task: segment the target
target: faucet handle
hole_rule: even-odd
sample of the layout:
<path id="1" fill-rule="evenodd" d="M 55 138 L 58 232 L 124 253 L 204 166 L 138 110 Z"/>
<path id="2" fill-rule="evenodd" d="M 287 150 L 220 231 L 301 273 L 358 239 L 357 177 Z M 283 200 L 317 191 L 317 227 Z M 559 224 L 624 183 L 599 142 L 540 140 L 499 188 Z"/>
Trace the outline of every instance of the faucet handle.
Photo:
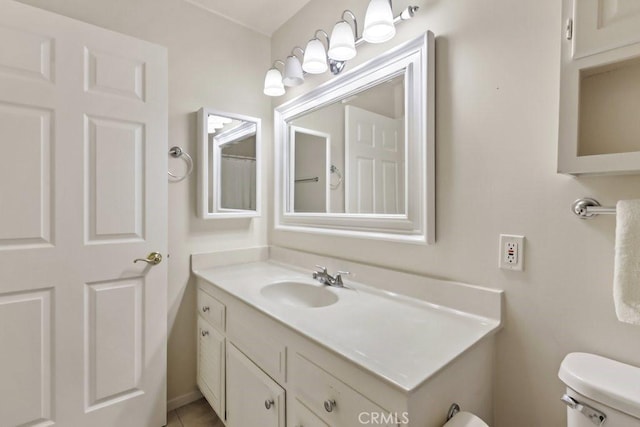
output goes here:
<path id="1" fill-rule="evenodd" d="M 322 272 L 326 274 L 327 272 L 327 268 L 323 266 L 317 265 L 315 265 L 315 267 L 320 269 L 321 271 Z"/>
<path id="2" fill-rule="evenodd" d="M 316 269 L 317 268 L 321 269 L 318 271 L 313 271 L 312 275 L 313 279 L 322 280 L 328 275 L 326 267 L 320 266 L 321 265 L 316 265 Z"/>
<path id="3" fill-rule="evenodd" d="M 344 287 L 343 281 L 342 280 L 342 276 L 345 275 L 350 275 L 351 273 L 347 271 L 338 271 L 335 276 L 335 282 L 338 287 Z"/>

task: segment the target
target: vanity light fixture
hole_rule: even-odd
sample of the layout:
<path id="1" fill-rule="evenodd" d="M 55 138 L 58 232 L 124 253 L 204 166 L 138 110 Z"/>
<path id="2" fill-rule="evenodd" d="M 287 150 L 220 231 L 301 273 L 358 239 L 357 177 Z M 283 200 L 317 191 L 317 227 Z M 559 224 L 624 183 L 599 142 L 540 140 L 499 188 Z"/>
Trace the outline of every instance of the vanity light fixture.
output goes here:
<path id="1" fill-rule="evenodd" d="M 320 29 L 315 32 L 314 37 L 307 43 L 304 55 L 302 67 L 305 72 L 312 74 L 320 74 L 325 72 L 328 68 L 327 59 L 328 61 L 327 53 L 325 46 L 318 37 L 318 34 L 324 35 L 328 47 L 330 43 L 330 39 L 328 35 L 325 31 Z"/>
<path id="2" fill-rule="evenodd" d="M 366 11 L 363 34 L 363 39 L 370 43 L 382 43 L 387 41 L 394 37 L 396 33 L 392 8 L 392 0 L 371 0 Z"/>
<path id="3" fill-rule="evenodd" d="M 283 78 L 281 73 L 276 67 L 278 63 L 284 67 L 284 62 L 280 60 L 276 60 L 273 64 L 271 69 L 269 69 L 265 77 L 264 88 L 264 94 L 268 96 L 281 96 L 286 92 L 283 83 Z"/>
<path id="4" fill-rule="evenodd" d="M 334 27 L 331 35 L 328 53 L 329 58 L 339 61 L 346 61 L 355 57 L 357 52 L 356 49 L 355 42 L 358 37 L 358 27 L 355 15 L 350 10 L 345 10 L 342 15 L 342 20 L 337 23 Z M 346 16 L 350 17 L 353 22 L 353 30 L 349 23 L 345 20 Z"/>
<path id="5" fill-rule="evenodd" d="M 300 50 L 304 56 L 304 51 L 299 47 L 295 47 L 292 51 L 290 56 L 288 56 L 285 63 L 284 76 L 281 82 L 286 86 L 291 87 L 300 85 L 304 83 L 303 70 L 302 66 L 299 59 L 295 54 L 295 50 Z"/>
<path id="6" fill-rule="evenodd" d="M 348 60 L 354 58 L 357 52 L 355 48 L 366 41 L 372 43 L 382 43 L 394 37 L 396 24 L 411 19 L 419 8 L 418 6 L 408 6 L 397 17 L 393 17 L 391 0 L 370 0 L 365 17 L 365 26 L 362 37 L 358 37 L 358 25 L 355 15 L 349 10 L 344 10 L 339 21 L 334 27 L 330 38 L 324 30 L 318 30 L 314 33 L 314 37 L 306 44 L 306 51 L 299 47 L 294 48 L 291 55 L 287 57 L 286 64 L 282 61 L 275 61 L 265 78 L 264 93 L 269 96 L 282 96 L 285 92 L 285 85 L 290 87 L 299 85 L 304 82 L 304 73 L 320 74 L 329 69 L 332 74 L 337 75 L 344 69 Z M 302 51 L 303 59 L 302 64 L 295 54 L 296 50 Z M 327 51 L 319 38 L 318 33 L 326 38 Z M 280 71 L 275 66 L 279 63 L 283 65 L 284 80 Z M 353 23 L 353 28 L 346 19 L 350 18 Z"/>

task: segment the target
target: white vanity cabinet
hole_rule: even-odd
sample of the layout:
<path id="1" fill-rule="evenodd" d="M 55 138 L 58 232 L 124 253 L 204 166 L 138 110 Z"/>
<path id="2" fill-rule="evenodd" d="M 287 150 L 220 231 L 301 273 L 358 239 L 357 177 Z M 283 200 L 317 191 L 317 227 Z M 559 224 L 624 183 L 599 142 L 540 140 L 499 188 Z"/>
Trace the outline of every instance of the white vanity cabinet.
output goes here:
<path id="1" fill-rule="evenodd" d="M 563 0 L 563 17 L 566 28 L 562 44 L 558 162 L 558 172 L 571 174 L 640 173 L 640 131 L 636 113 L 640 107 L 640 0 Z"/>
<path id="2" fill-rule="evenodd" d="M 329 366 L 335 367 L 335 356 L 257 310 L 225 293 L 205 281 L 198 280 L 199 316 L 198 383 L 200 389 L 221 419 L 225 416 L 228 427 L 282 427 L 286 425 L 297 427 L 348 427 L 362 424 L 359 419 L 369 421 L 371 417 L 389 417 L 390 411 L 372 400 L 373 393 L 369 396 L 354 383 L 350 384 L 331 375 Z M 213 315 L 218 324 L 226 325 L 226 329 L 216 329 L 203 317 Z M 339 366 L 349 371 L 349 363 L 341 360 Z M 223 354 L 226 341 L 226 363 L 219 358 Z M 379 423 L 375 425 L 392 427 L 398 424 Z M 353 370 L 354 378 L 358 378 L 358 370 Z M 327 365 L 322 366 L 318 359 Z"/>
<path id="3" fill-rule="evenodd" d="M 197 372 L 197 383 L 200 390 L 217 414 L 221 414 L 220 418 L 224 418 L 225 408 L 225 339 L 224 334 L 225 306 L 200 288 L 197 295 L 198 311 Z"/>
<path id="4" fill-rule="evenodd" d="M 285 427 L 285 390 L 267 375 L 263 371 L 232 344 L 229 343 L 227 355 L 227 422 L 229 427 Z"/>
<path id="5" fill-rule="evenodd" d="M 225 349 L 226 364 L 216 364 L 213 371 L 221 367 L 226 371 L 212 375 L 205 364 L 220 357 L 220 346 L 200 345 L 198 383 L 207 397 L 208 377 L 222 387 L 221 404 L 213 408 L 229 427 L 352 427 L 362 425 L 397 427 L 440 427 L 445 423 L 447 411 L 455 401 L 465 410 L 476 413 L 491 425 L 494 332 L 498 327 L 502 293 L 448 282 L 452 288 L 463 287 L 473 301 L 485 300 L 498 309 L 496 319 L 477 315 L 469 316 L 458 310 L 453 310 L 412 300 L 382 296 L 363 287 L 329 289 L 316 284 L 308 275 L 272 263 L 259 262 L 195 271 L 198 285 L 200 330 L 213 322 L 219 325 L 214 335 Z M 334 294 L 339 298 L 331 305 L 292 305 L 291 299 L 275 299 L 269 290 L 279 285 L 292 283 L 302 286 L 313 286 L 312 296 Z"/>

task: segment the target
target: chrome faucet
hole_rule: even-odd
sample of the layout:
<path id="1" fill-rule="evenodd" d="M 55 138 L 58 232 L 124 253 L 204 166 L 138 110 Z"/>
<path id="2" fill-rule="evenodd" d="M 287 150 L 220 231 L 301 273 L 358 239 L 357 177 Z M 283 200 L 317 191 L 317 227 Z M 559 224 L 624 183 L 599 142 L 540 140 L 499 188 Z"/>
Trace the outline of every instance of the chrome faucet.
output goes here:
<path id="1" fill-rule="evenodd" d="M 313 271 L 312 277 L 317 280 L 321 283 L 325 285 L 337 287 L 344 287 L 344 284 L 342 278 L 343 275 L 349 275 L 350 273 L 346 271 L 338 271 L 334 277 L 327 272 L 327 268 L 322 266 L 316 265 L 317 268 L 321 270 L 317 271 Z"/>

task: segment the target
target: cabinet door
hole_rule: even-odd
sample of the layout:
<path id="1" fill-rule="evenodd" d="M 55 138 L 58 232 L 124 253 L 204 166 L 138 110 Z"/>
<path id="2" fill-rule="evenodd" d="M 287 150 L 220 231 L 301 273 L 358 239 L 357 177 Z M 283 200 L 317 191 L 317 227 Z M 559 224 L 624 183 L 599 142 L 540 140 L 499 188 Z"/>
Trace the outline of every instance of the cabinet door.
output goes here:
<path id="1" fill-rule="evenodd" d="M 231 342 L 228 347 L 227 360 L 227 421 L 229 427 L 285 427 L 285 391 L 256 365 L 234 346 Z"/>
<path id="2" fill-rule="evenodd" d="M 635 43 L 640 42 L 640 1 L 636 0 L 564 0 L 572 2 L 573 6 L 574 33 L 573 42 L 573 55 L 574 59 Z"/>
<path id="3" fill-rule="evenodd" d="M 224 399 L 225 345 L 224 337 L 220 334 L 207 322 L 198 315 L 198 370 L 197 383 L 202 393 L 220 418 L 224 419 Z"/>

